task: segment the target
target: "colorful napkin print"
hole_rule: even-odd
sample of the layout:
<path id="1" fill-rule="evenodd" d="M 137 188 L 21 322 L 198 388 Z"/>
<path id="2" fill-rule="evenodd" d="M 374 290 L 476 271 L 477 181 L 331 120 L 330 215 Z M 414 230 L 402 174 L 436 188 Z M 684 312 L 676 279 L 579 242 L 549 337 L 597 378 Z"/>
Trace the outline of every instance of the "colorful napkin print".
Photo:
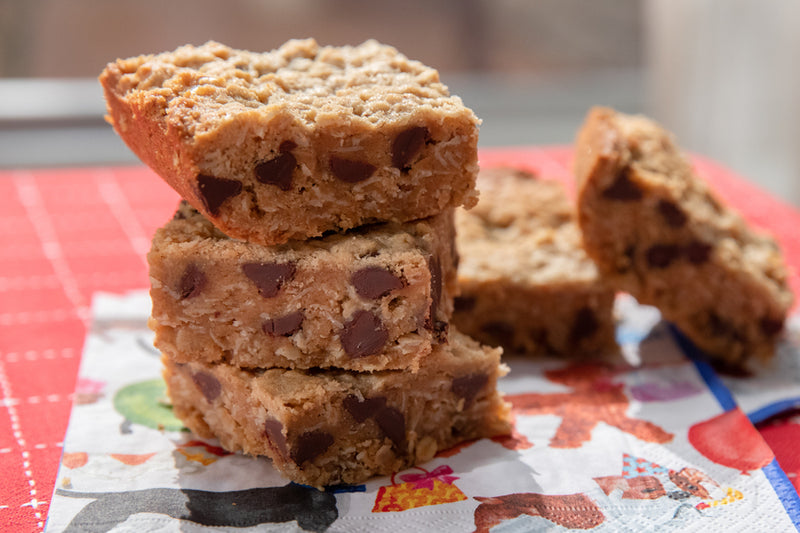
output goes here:
<path id="1" fill-rule="evenodd" d="M 64 446 L 64 453 L 47 523 L 47 532 L 156 531 L 208 532 L 228 528 L 244 531 L 396 532 L 439 531 L 515 532 L 528 531 L 791 531 L 800 526 L 800 500 L 763 439 L 708 364 L 688 359 L 681 336 L 660 320 L 657 312 L 623 296 L 618 300 L 620 357 L 610 362 L 508 359 L 512 371 L 500 384 L 513 406 L 515 429 L 511 436 L 470 442 L 442 452 L 426 464 L 358 485 L 329 487 L 324 491 L 288 482 L 275 471 L 268 460 L 228 453 L 214 442 L 197 439 L 174 418 L 165 399 L 159 359 L 146 323 L 150 303 L 144 291 L 121 296 L 97 295 L 93 307 L 94 325 L 86 341 L 74 407 Z"/>

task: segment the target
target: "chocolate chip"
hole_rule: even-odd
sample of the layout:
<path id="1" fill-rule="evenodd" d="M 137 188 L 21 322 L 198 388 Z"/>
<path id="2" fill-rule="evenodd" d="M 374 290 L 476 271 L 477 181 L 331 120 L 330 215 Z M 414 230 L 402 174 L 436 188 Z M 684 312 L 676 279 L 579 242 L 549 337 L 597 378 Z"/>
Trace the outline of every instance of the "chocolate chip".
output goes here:
<path id="1" fill-rule="evenodd" d="M 707 321 L 710 332 L 713 336 L 721 337 L 725 337 L 729 336 L 735 332 L 735 326 L 727 320 L 721 317 L 715 311 L 710 311 L 707 317 Z"/>
<path id="2" fill-rule="evenodd" d="M 444 321 L 435 321 L 433 329 L 434 338 L 439 344 L 446 343 L 448 339 L 449 327 L 449 323 Z"/>
<path id="3" fill-rule="evenodd" d="M 693 241 L 684 247 L 684 252 L 689 262 L 695 265 L 699 265 L 708 261 L 712 250 L 712 246 L 706 243 L 699 241 Z"/>
<path id="4" fill-rule="evenodd" d="M 301 309 L 292 313 L 279 317 L 266 319 L 262 324 L 263 331 L 268 335 L 274 337 L 282 336 L 287 337 L 292 335 L 297 332 L 300 328 L 304 319 L 304 314 Z"/>
<path id="5" fill-rule="evenodd" d="M 222 204 L 229 198 L 236 196 L 242 192 L 242 183 L 236 180 L 217 177 L 203 174 L 198 174 L 197 179 L 198 191 L 205 208 L 209 214 L 215 216 L 219 214 L 219 210 Z"/>
<path id="6" fill-rule="evenodd" d="M 743 366 L 741 361 L 737 362 L 728 362 L 717 359 L 711 359 L 709 362 L 717 373 L 722 376 L 727 376 L 737 378 L 751 378 L 755 375 L 752 370 Z"/>
<path id="7" fill-rule="evenodd" d="M 330 157 L 330 169 L 336 178 L 347 183 L 356 183 L 367 179 L 377 170 L 375 166 L 366 162 L 346 159 L 335 156 Z"/>
<path id="8" fill-rule="evenodd" d="M 673 202 L 661 199 L 657 205 L 657 209 L 668 226 L 675 228 L 679 228 L 685 225 L 687 221 L 687 215 Z"/>
<path id="9" fill-rule="evenodd" d="M 221 394 L 221 384 L 217 378 L 207 372 L 199 371 L 192 374 L 192 380 L 201 392 L 208 402 L 212 402 Z"/>
<path id="10" fill-rule="evenodd" d="M 635 244 L 629 244 L 625 249 L 623 253 L 627 261 L 626 263 L 617 265 L 616 270 L 620 273 L 624 273 L 630 270 L 634 262 L 634 257 L 636 253 L 636 248 Z"/>
<path id="11" fill-rule="evenodd" d="M 256 165 L 254 170 L 256 178 L 260 183 L 274 185 L 285 191 L 291 190 L 293 173 L 297 163 L 296 158 L 289 152 L 284 152 L 270 160 L 261 162 Z"/>
<path id="12" fill-rule="evenodd" d="M 181 206 L 179 206 L 179 207 L 175 212 L 173 216 L 173 220 L 182 220 L 186 219 L 186 217 L 185 213 L 181 210 Z"/>
<path id="13" fill-rule="evenodd" d="M 488 375 L 484 374 L 470 374 L 465 376 L 459 377 L 454 379 L 451 386 L 451 390 L 455 395 L 464 399 L 464 409 L 469 407 L 480 390 L 485 386 L 488 381 Z"/>
<path id="14" fill-rule="evenodd" d="M 178 211 L 182 215 L 178 218 L 188 218 L 186 217 L 199 214 L 199 211 L 190 204 L 185 200 L 181 200 L 178 207 Z M 178 213 L 176 213 L 177 218 Z"/>
<path id="15" fill-rule="evenodd" d="M 600 326 L 595 314 L 589 307 L 583 307 L 575 315 L 570 331 L 570 340 L 573 344 L 578 342 L 583 339 L 588 338 L 595 334 Z"/>
<path id="16" fill-rule="evenodd" d="M 650 247 L 646 252 L 646 259 L 649 266 L 653 268 L 665 268 L 678 258 L 681 250 L 677 245 L 667 244 L 658 244 Z"/>
<path id="17" fill-rule="evenodd" d="M 781 332 L 783 328 L 784 321 L 781 319 L 776 319 L 768 317 L 765 317 L 760 320 L 759 325 L 763 333 L 767 336 L 774 336 Z"/>
<path id="18" fill-rule="evenodd" d="M 515 330 L 514 326 L 507 322 L 503 321 L 491 321 L 484 323 L 481 327 L 481 331 L 494 340 L 496 344 L 508 343 L 515 336 Z"/>
<path id="19" fill-rule="evenodd" d="M 292 279 L 296 271 L 296 264 L 292 262 L 288 263 L 247 263 L 242 265 L 242 271 L 258 288 L 260 295 L 266 298 L 270 298 L 276 296 L 282 285 L 286 282 Z"/>
<path id="20" fill-rule="evenodd" d="M 283 434 L 283 426 L 281 422 L 275 419 L 267 418 L 264 425 L 264 432 L 272 445 L 276 448 L 278 453 L 283 457 L 287 457 L 288 453 L 286 437 Z"/>
<path id="21" fill-rule="evenodd" d="M 353 358 L 363 357 L 379 353 L 385 345 L 389 336 L 388 331 L 377 316 L 367 310 L 359 310 L 345 323 L 340 336 L 341 344 L 346 354 Z"/>
<path id="22" fill-rule="evenodd" d="M 534 345 L 537 352 L 539 352 L 553 355 L 559 353 L 559 350 L 555 349 L 551 343 L 549 337 L 547 328 L 537 328 L 529 331 L 528 337 Z M 520 350 L 524 352 L 526 350 Z"/>
<path id="23" fill-rule="evenodd" d="M 351 281 L 357 293 L 362 297 L 368 299 L 378 299 L 388 294 L 392 291 L 403 287 L 403 281 L 389 270 L 381 267 L 374 266 L 363 268 L 355 272 L 351 277 Z"/>
<path id="24" fill-rule="evenodd" d="M 630 167 L 625 167 L 619 171 L 613 184 L 602 192 L 602 195 L 607 198 L 622 201 L 636 201 L 642 198 L 642 192 L 634 182 L 632 182 L 629 176 L 630 171 Z"/>
<path id="25" fill-rule="evenodd" d="M 207 284 L 207 279 L 205 275 L 196 264 L 190 262 L 187 266 L 178 284 L 178 292 L 182 300 L 194 297 L 200 294 Z"/>
<path id="26" fill-rule="evenodd" d="M 297 145 L 294 141 L 290 140 L 285 140 L 280 144 L 279 148 L 279 152 L 282 153 L 288 152 L 295 149 Z"/>
<path id="27" fill-rule="evenodd" d="M 473 311 L 476 305 L 477 301 L 475 297 L 471 296 L 459 296 L 454 299 L 454 310 L 457 312 L 469 312 Z"/>
<path id="28" fill-rule="evenodd" d="M 323 453 L 333 444 L 334 440 L 333 436 L 329 433 L 321 430 L 314 430 L 303 434 L 298 437 L 291 455 L 292 459 L 297 465 L 301 465 L 307 461 L 311 460 Z"/>
<path id="29" fill-rule="evenodd" d="M 374 417 L 376 423 L 388 438 L 399 448 L 403 448 L 405 441 L 405 422 L 403 414 L 395 408 L 387 406 L 380 410 Z"/>
<path id="30" fill-rule="evenodd" d="M 386 398 L 381 396 L 360 400 L 354 395 L 348 395 L 343 401 L 343 406 L 358 423 L 362 423 L 369 418 L 371 418 L 386 406 Z"/>
<path id="31" fill-rule="evenodd" d="M 429 133 L 428 129 L 423 126 L 413 126 L 399 133 L 393 142 L 392 147 L 392 165 L 397 169 L 407 170 L 407 166 L 415 155 L 416 155 L 425 143 L 428 137 Z"/>
<path id="32" fill-rule="evenodd" d="M 438 311 L 442 295 L 442 272 L 441 263 L 438 256 L 432 255 L 428 258 L 428 266 L 430 274 L 431 291 L 431 302 L 429 314 L 429 321 L 427 325 L 428 329 L 434 330 L 438 316 Z"/>

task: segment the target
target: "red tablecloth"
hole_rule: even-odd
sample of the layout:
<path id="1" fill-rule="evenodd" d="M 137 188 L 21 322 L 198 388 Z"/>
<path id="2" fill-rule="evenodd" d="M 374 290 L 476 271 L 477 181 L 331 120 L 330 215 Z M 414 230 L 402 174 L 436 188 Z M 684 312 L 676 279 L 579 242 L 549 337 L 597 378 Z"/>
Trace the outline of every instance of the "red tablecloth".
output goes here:
<path id="1" fill-rule="evenodd" d="M 3 402 L 0 417 L 0 531 L 42 531 L 61 456 L 62 439 L 66 431 L 83 343 L 90 323 L 90 302 L 95 291 L 120 292 L 148 287 L 146 256 L 153 231 L 171 216 L 179 196 L 145 167 L 105 167 L 84 169 L 18 170 L 0 172 L 0 390 Z M 697 157 L 697 169 L 723 197 L 738 208 L 746 218 L 776 234 L 793 269 L 791 286 L 800 295 L 800 212 L 775 199 L 711 161 Z M 501 163 L 524 165 L 543 175 L 569 182 L 570 149 L 560 147 L 483 150 L 480 162 L 486 166 Z M 789 419 L 763 427 L 762 432 L 795 486 L 799 488 L 800 456 L 795 450 L 800 423 Z"/>

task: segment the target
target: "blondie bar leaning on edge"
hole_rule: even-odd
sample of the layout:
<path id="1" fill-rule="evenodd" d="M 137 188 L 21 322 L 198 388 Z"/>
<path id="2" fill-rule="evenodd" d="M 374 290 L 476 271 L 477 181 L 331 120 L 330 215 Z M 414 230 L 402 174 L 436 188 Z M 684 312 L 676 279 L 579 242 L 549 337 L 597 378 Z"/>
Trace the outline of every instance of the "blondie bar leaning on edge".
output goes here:
<path id="1" fill-rule="evenodd" d="M 179 363 L 164 355 L 165 377 L 175 413 L 193 432 L 204 438 L 217 437 L 225 449 L 270 457 L 278 470 L 293 481 L 318 487 L 341 483 L 360 483 L 374 475 L 387 475 L 433 458 L 436 452 L 467 440 L 508 434 L 510 430 L 509 406 L 496 389 L 497 379 L 508 371 L 500 361 L 500 350 L 482 346 L 454 330 L 449 343 L 437 345 L 415 374 L 399 371 L 365 373 L 329 370 L 325 372 L 280 369 L 244 370 L 227 364 Z"/>
<path id="2" fill-rule="evenodd" d="M 740 216 L 722 204 L 696 174 L 687 158 L 681 154 L 670 134 L 649 118 L 622 114 L 607 108 L 592 109 L 577 136 L 575 166 L 578 189 L 579 222 L 583 233 L 585 247 L 606 277 L 622 290 L 628 291 L 641 302 L 658 307 L 666 319 L 672 321 L 702 350 L 726 363 L 738 365 L 750 358 L 768 358 L 773 354 L 776 341 L 793 300 L 782 255 L 774 239 L 751 229 Z"/>
<path id="3" fill-rule="evenodd" d="M 173 219 L 155 233 L 149 257 L 152 306 L 150 325 L 156 333 L 155 346 L 179 361 L 225 362 L 240 367 L 326 368 L 335 367 L 362 371 L 404 369 L 414 373 L 435 344 L 446 342 L 456 286 L 453 210 L 420 221 L 369 225 L 341 234 L 271 246 L 240 241 L 227 237 L 184 201 Z"/>
<path id="4" fill-rule="evenodd" d="M 340 231 L 376 221 L 405 221 L 423 218 L 460 205 L 471 207 L 476 201 L 478 118 L 440 82 L 437 71 L 400 54 L 396 49 L 370 40 L 356 47 L 321 47 L 312 39 L 290 41 L 270 53 L 253 53 L 210 42 L 198 47 L 184 46 L 172 52 L 118 60 L 108 65 L 99 78 L 105 92 L 109 121 L 129 147 L 190 203 L 230 237 L 271 245 L 318 236 L 327 231 Z"/>
<path id="5" fill-rule="evenodd" d="M 477 182 L 481 197 L 478 206 L 468 211 L 459 208 L 456 212 L 457 247 L 459 255 L 458 282 L 461 295 L 456 298 L 453 322 L 460 330 L 484 343 L 502 346 L 507 353 L 522 353 L 532 355 L 595 355 L 617 351 L 613 310 L 615 291 L 600 277 L 596 266 L 583 250 L 573 206 L 559 183 L 542 179 L 521 169 L 499 167 L 481 170 Z"/>

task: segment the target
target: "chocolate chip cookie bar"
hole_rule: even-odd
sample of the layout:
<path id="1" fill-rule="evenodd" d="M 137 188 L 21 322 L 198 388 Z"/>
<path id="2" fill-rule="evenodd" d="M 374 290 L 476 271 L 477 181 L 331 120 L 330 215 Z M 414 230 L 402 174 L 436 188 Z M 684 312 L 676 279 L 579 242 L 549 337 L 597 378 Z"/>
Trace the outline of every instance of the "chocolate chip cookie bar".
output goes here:
<path id="1" fill-rule="evenodd" d="M 544 355 L 586 355 L 617 351 L 613 313 L 614 291 L 600 278 L 596 266 L 583 249 L 573 207 L 559 183 L 542 179 L 524 170 L 509 168 L 481 169 L 477 182 L 481 200 L 476 207 L 468 211 L 461 209 L 456 211 L 457 247 L 460 257 L 458 280 L 461 295 L 456 298 L 452 321 L 460 330 L 484 343 L 503 346 L 505 352 Z"/>
<path id="2" fill-rule="evenodd" d="M 100 77 L 107 103 L 109 121 L 129 147 L 184 198 L 230 237 L 270 245 L 381 221 L 403 222 L 427 217 L 460 205 L 471 207 L 476 201 L 478 119 L 439 79 L 437 71 L 400 54 L 396 49 L 370 40 L 356 47 L 321 47 L 313 40 L 292 40 L 270 53 L 253 53 L 210 42 L 198 47 L 184 46 L 172 52 L 121 59 L 109 64 Z"/>
<path id="3" fill-rule="evenodd" d="M 485 347 L 453 330 L 450 343 L 437 345 L 416 374 L 400 371 L 385 371 L 370 373 L 273 369 L 247 371 L 227 364 L 180 363 L 164 356 L 165 377 L 174 412 L 194 433 L 204 438 L 217 437 L 225 449 L 271 458 L 276 468 L 294 482 L 320 487 L 340 483 L 360 483 L 377 474 L 387 475 L 431 459 L 438 451 L 467 440 L 510 433 L 509 408 L 496 389 L 497 379 L 508 370 L 500 361 L 500 350 Z"/>
<path id="4" fill-rule="evenodd" d="M 594 108 L 588 115 L 577 137 L 575 167 L 578 189 L 579 220 L 587 252 L 597 263 L 602 273 L 620 289 L 628 291 L 642 303 L 658 306 L 665 318 L 673 322 L 702 350 L 724 362 L 737 365 L 751 358 L 768 358 L 773 354 L 775 342 L 793 300 L 781 251 L 773 239 L 750 228 L 738 214 L 722 204 L 695 173 L 689 160 L 681 154 L 671 134 L 649 118 L 622 114 L 607 108 Z"/>
<path id="5" fill-rule="evenodd" d="M 223 361 L 236 366 L 301 368 L 335 367 L 353 370 L 407 369 L 413 373 L 434 345 L 445 341 L 456 288 L 453 210 L 417 222 L 378 224 L 324 237 L 269 246 L 235 240 L 226 236 L 190 205 L 183 201 L 174 218 L 156 232 L 148 258 L 150 267 L 152 310 L 150 325 L 156 334 L 155 346 L 180 362 L 190 358 L 205 362 Z"/>

